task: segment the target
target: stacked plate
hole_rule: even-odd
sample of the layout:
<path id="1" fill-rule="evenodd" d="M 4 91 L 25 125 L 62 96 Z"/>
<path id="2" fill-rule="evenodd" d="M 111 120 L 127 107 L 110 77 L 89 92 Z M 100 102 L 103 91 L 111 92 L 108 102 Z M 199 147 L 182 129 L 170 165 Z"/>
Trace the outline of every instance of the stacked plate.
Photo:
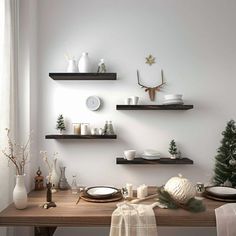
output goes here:
<path id="1" fill-rule="evenodd" d="M 184 96 L 181 94 L 168 94 L 170 95 L 166 95 L 165 94 L 164 99 L 163 105 L 183 105 L 184 103 L 182 97 Z"/>
<path id="2" fill-rule="evenodd" d="M 150 149 L 146 149 L 142 155 L 143 158 L 149 160 L 153 160 L 160 159 L 160 153 L 156 150 Z"/>
<path id="3" fill-rule="evenodd" d="M 236 189 L 231 187 L 215 186 L 211 186 L 213 187 L 206 187 L 204 193 L 205 197 L 215 200 L 229 202 L 236 202 Z"/>
<path id="4" fill-rule="evenodd" d="M 81 198 L 87 201 L 94 202 L 108 202 L 117 201 L 121 199 L 122 197 L 121 191 L 118 189 L 113 187 L 107 186 L 96 186 L 92 187 L 89 187 L 85 189 Z"/>

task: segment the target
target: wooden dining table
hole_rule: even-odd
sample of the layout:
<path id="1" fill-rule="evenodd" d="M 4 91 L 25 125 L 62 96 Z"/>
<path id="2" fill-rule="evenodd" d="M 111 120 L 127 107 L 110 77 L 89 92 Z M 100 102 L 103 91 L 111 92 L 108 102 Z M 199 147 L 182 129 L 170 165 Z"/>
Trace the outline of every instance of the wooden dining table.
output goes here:
<path id="1" fill-rule="evenodd" d="M 73 195 L 70 190 L 65 191 L 59 191 L 53 194 L 53 200 L 58 207 L 46 209 L 42 207 L 46 200 L 46 191 L 32 191 L 29 195 L 27 208 L 23 210 L 17 210 L 13 204 L 11 204 L 0 213 L 0 226 L 33 226 L 35 236 L 52 236 L 54 233 L 57 227 L 89 227 L 110 226 L 112 213 L 116 208 L 116 204 L 119 202 L 100 203 L 88 202 L 81 199 L 77 205 L 78 195 Z M 216 227 L 215 209 L 226 203 L 207 199 L 203 199 L 206 209 L 204 212 L 194 213 L 181 209 L 174 210 L 170 209 L 163 209 L 156 207 L 154 210 L 155 213 L 157 226 L 194 227 Z"/>

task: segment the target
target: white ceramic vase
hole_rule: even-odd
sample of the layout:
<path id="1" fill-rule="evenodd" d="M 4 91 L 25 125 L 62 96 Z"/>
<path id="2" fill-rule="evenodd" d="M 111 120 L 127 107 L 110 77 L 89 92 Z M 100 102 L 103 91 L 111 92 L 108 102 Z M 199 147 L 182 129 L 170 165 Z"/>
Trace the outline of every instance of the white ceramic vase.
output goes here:
<path id="1" fill-rule="evenodd" d="M 16 175 L 16 184 L 13 191 L 13 200 L 14 204 L 17 209 L 24 209 L 28 206 L 27 205 L 28 200 L 27 193 L 25 185 L 25 175 Z"/>
<path id="2" fill-rule="evenodd" d="M 60 177 L 57 172 L 57 158 L 54 158 L 52 167 L 51 176 L 51 181 L 52 185 L 54 188 L 58 188 L 59 181 Z"/>
<path id="3" fill-rule="evenodd" d="M 92 71 L 92 65 L 87 52 L 84 52 L 79 60 L 78 67 L 80 73 L 88 73 Z"/>
<path id="4" fill-rule="evenodd" d="M 67 72 L 69 73 L 78 72 L 76 60 L 72 59 L 70 59 L 69 61 L 68 59 Z"/>

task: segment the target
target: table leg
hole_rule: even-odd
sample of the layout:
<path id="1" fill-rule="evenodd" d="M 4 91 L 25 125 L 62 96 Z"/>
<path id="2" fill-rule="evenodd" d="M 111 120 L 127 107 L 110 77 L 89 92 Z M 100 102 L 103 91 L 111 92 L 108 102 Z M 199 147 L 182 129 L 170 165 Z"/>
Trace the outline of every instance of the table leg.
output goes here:
<path id="1" fill-rule="evenodd" d="M 34 236 L 53 236 L 54 233 L 56 229 L 56 227 L 40 227 L 36 226 L 35 228 L 34 226 Z"/>

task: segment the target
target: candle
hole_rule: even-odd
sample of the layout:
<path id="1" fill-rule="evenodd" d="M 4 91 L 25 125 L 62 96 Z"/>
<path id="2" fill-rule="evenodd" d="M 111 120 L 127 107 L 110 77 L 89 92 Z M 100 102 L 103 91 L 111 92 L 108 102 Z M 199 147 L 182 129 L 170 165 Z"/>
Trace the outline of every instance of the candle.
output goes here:
<path id="1" fill-rule="evenodd" d="M 145 197 L 148 196 L 148 189 L 147 185 L 143 184 L 143 186 L 142 184 L 143 190 Z"/>
<path id="2" fill-rule="evenodd" d="M 137 198 L 141 199 L 145 197 L 143 189 L 143 186 L 139 186 L 137 189 Z"/>
<path id="3" fill-rule="evenodd" d="M 127 183 L 126 185 L 127 193 L 128 191 L 127 197 L 128 197 L 132 198 L 133 196 L 133 188 L 132 184 Z"/>
<path id="4" fill-rule="evenodd" d="M 148 195 L 147 186 L 144 184 L 140 186 L 137 188 L 137 198 L 141 199 L 146 197 Z"/>
<path id="5" fill-rule="evenodd" d="M 88 135 L 89 133 L 89 124 L 85 123 L 84 123 L 82 124 L 81 125 L 81 135 Z"/>
<path id="6" fill-rule="evenodd" d="M 75 134 L 80 134 L 80 123 L 73 123 L 74 133 Z"/>

